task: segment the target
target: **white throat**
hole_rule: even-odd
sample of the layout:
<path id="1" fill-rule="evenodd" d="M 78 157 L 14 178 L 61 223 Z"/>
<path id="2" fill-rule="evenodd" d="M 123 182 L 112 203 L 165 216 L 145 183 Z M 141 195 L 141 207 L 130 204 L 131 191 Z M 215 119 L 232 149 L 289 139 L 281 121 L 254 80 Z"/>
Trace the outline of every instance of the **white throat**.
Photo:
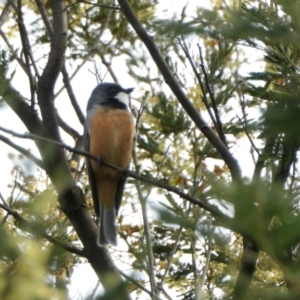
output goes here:
<path id="1" fill-rule="evenodd" d="M 129 104 L 129 95 L 127 93 L 121 92 L 119 93 L 114 97 L 117 99 L 121 102 L 125 104 L 128 108 Z"/>

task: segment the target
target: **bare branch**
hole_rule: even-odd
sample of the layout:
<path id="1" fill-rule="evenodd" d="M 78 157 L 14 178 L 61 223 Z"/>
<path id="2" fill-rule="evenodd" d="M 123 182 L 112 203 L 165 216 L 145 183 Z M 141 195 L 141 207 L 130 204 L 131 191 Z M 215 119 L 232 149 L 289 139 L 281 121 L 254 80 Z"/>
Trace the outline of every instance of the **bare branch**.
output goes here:
<path id="1" fill-rule="evenodd" d="M 81 136 L 78 131 L 77 131 L 74 129 L 68 124 L 59 116 L 59 115 L 57 111 L 57 117 L 59 125 L 61 128 L 75 140 L 76 140 Z"/>
<path id="2" fill-rule="evenodd" d="M 101 55 L 101 60 L 103 64 L 107 69 L 107 70 L 113 79 L 114 82 L 119 83 L 118 79 L 113 70 L 111 66 L 111 61 L 109 62 L 105 59 L 104 55 Z"/>
<path id="3" fill-rule="evenodd" d="M 142 210 L 142 214 L 144 227 L 144 233 L 146 242 L 147 256 L 148 261 L 147 262 L 147 269 L 150 281 L 151 289 L 151 294 L 155 295 L 154 296 L 154 297 L 158 297 L 159 292 L 156 281 L 154 269 L 154 256 L 152 246 L 150 228 L 148 220 L 147 207 L 146 201 L 150 193 L 150 192 L 145 197 L 143 194 L 141 186 L 140 181 L 136 181 L 135 183 Z M 140 173 L 140 169 L 138 163 L 136 151 L 136 147 L 134 147 L 133 150 L 133 160 L 136 170 L 136 174 L 139 175 Z"/>
<path id="4" fill-rule="evenodd" d="M 217 123 L 217 129 L 220 137 L 223 142 L 226 146 L 228 149 L 228 147 L 225 134 L 224 135 L 223 126 L 220 117 L 215 97 L 211 89 L 208 77 L 204 63 L 204 60 L 202 55 L 202 51 L 200 45 L 198 44 L 199 53 L 200 55 L 200 59 L 201 63 L 200 66 L 204 75 L 206 87 L 211 99 L 212 105 L 216 119 Z"/>
<path id="5" fill-rule="evenodd" d="M 248 128 L 248 122 L 247 118 L 246 109 L 245 103 L 244 96 L 241 95 L 239 89 L 236 89 L 239 91 L 237 91 L 239 98 L 241 106 L 242 114 L 243 114 L 244 124 L 243 126 L 246 134 L 253 148 L 260 157 L 260 153 L 258 149 L 252 139 L 249 133 Z M 243 124 L 240 119 L 239 117 L 238 117 L 241 123 Z"/>
<path id="6" fill-rule="evenodd" d="M 85 118 L 83 113 L 74 94 L 72 86 L 70 82 L 70 77 L 69 77 L 65 63 L 64 64 L 62 68 L 63 80 L 63 82 L 65 87 L 66 87 L 68 94 L 69 98 L 77 116 L 81 124 L 84 124 Z"/>
<path id="7" fill-rule="evenodd" d="M 35 107 L 35 98 L 36 84 L 35 79 L 32 74 L 31 72 L 30 59 L 32 63 L 37 77 L 39 77 L 39 73 L 34 61 L 31 51 L 30 41 L 29 43 L 28 34 L 25 25 L 23 21 L 22 4 L 21 0 L 18 0 L 18 8 L 17 13 L 18 17 L 17 22 L 18 23 L 21 40 L 23 51 L 25 58 L 27 73 L 29 80 L 31 96 L 31 110 L 34 111 Z"/>
<path id="8" fill-rule="evenodd" d="M 85 118 L 79 106 L 72 88 L 70 81 L 71 81 L 68 74 L 66 66 L 64 61 L 64 63 L 62 69 L 62 71 L 64 86 L 66 88 L 73 107 L 81 124 L 83 124 L 85 119 Z M 41 0 L 35 0 L 40 12 L 42 16 L 43 21 L 47 29 L 51 41 L 53 38 L 53 34 L 54 34 L 52 25 L 51 24 L 44 6 Z M 68 133 L 71 131 L 67 131 Z"/>
<path id="9" fill-rule="evenodd" d="M 83 0 L 79 0 L 79 1 L 73 4 L 68 5 L 66 8 L 68 8 L 75 5 L 82 3 L 90 4 L 90 5 L 99 7 L 104 8 L 115 10 L 120 10 L 120 7 L 114 6 L 105 5 L 101 4 L 94 3 L 87 1 Z"/>
<path id="10" fill-rule="evenodd" d="M 45 9 L 44 5 L 41 0 L 35 0 L 35 1 L 40 12 L 44 23 L 46 28 L 48 32 L 48 34 L 50 38 L 50 40 L 52 40 L 54 32 L 53 33 L 53 28 L 49 19 L 47 15 L 46 9 Z"/>
<path id="11" fill-rule="evenodd" d="M 162 289 L 164 282 L 164 281 L 168 273 L 172 263 L 173 258 L 177 250 L 180 241 L 182 230 L 183 232 L 183 226 L 180 226 L 179 231 L 177 235 L 177 237 L 174 244 L 172 248 L 172 250 L 169 256 L 167 265 L 164 272 L 163 276 L 162 276 L 160 281 L 158 285 L 160 289 L 161 287 Z"/>
<path id="12" fill-rule="evenodd" d="M 236 116 L 240 122 L 243 127 L 246 134 L 252 146 L 256 153 L 260 156 L 260 152 L 253 141 L 253 140 L 250 135 L 248 131 L 247 124 L 247 122 L 245 118 L 245 114 L 244 117 L 244 121 L 245 119 L 244 123 L 241 118 L 237 115 Z"/>
<path id="13" fill-rule="evenodd" d="M 206 91 L 201 77 L 199 72 L 198 72 L 194 62 L 190 54 L 187 46 L 183 38 L 179 39 L 179 44 L 184 52 L 190 64 L 197 79 L 200 86 L 200 88 L 202 92 L 202 100 L 211 119 L 217 131 L 218 131 L 218 126 L 214 116 L 208 103 L 208 100 L 206 95 Z"/>
<path id="14" fill-rule="evenodd" d="M 15 53 L 15 51 L 12 45 L 10 44 L 9 40 L 6 35 L 3 31 L 4 30 L 0 29 L 0 34 L 1 36 L 8 48 L 11 52 L 11 53 Z M 16 59 L 19 64 L 25 73 L 26 74 L 27 74 L 27 70 L 26 65 L 23 60 L 19 57 L 16 57 Z"/>
<path id="15" fill-rule="evenodd" d="M 67 43 L 67 23 L 65 6 L 62 0 L 53 0 L 51 3 L 53 14 L 53 20 L 54 32 L 47 64 L 46 65 L 38 81 L 38 101 L 42 117 L 45 134 L 44 136 L 57 141 L 61 140 L 60 136 L 56 110 L 53 103 L 54 97 L 53 92 L 55 83 L 63 65 Z M 47 169 L 47 173 L 59 194 L 70 186 L 76 185 L 70 173 L 68 164 L 66 158 L 62 149 L 53 148 L 53 145 L 48 145 L 46 150 L 41 153 L 42 158 Z M 62 182 L 61 177 L 65 178 Z"/>
<path id="16" fill-rule="evenodd" d="M 22 154 L 32 161 L 38 166 L 42 169 L 44 169 L 44 166 L 42 161 L 36 157 L 29 151 L 25 149 L 14 143 L 6 137 L 2 135 L 0 135 L 0 140 L 8 145 Z M 1 131 L 1 127 L 0 129 Z"/>
<path id="17" fill-rule="evenodd" d="M 12 10 L 12 6 L 10 2 L 11 1 L 7 1 L 7 4 L 6 2 L 5 6 L 2 11 L 0 17 L 0 30 L 5 23 L 6 23 L 9 18 L 9 14 L 10 14 Z"/>
<path id="18" fill-rule="evenodd" d="M 148 294 L 151 295 L 151 291 L 150 291 L 143 286 L 137 281 L 132 278 L 122 271 L 118 269 L 118 272 L 128 281 L 135 285 L 142 290 Z"/>
<path id="19" fill-rule="evenodd" d="M 199 289 L 202 290 L 206 282 L 208 269 L 209 267 L 211 255 L 213 249 L 212 248 L 212 227 L 211 229 L 212 224 L 212 220 L 210 217 L 208 227 L 208 248 L 206 254 L 206 260 L 201 277 L 201 279 Z"/>

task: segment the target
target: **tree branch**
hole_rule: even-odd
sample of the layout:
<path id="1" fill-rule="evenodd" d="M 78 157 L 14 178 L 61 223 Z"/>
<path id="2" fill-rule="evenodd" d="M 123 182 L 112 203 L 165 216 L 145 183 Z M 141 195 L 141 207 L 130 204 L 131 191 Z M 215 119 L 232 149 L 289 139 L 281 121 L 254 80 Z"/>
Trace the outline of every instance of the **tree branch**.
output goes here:
<path id="1" fill-rule="evenodd" d="M 75 140 L 77 140 L 81 136 L 78 131 L 77 131 L 74 129 L 61 118 L 57 111 L 56 110 L 57 116 L 57 118 L 59 126 L 68 134 Z"/>
<path id="2" fill-rule="evenodd" d="M 7 206 L 0 203 L 0 208 L 1 208 L 7 212 L 8 212 L 8 214 L 13 216 L 18 223 L 18 227 L 23 230 L 29 233 L 35 234 L 39 236 L 44 238 L 53 244 L 71 253 L 77 254 L 77 255 L 85 257 L 85 253 L 84 249 L 78 249 L 68 245 L 58 240 L 47 234 L 45 229 L 41 228 L 41 224 L 37 224 L 31 223 L 26 220 L 17 212 L 13 210 Z"/>
<path id="3" fill-rule="evenodd" d="M 39 76 L 39 73 L 34 61 L 31 51 L 31 48 L 30 43 L 28 38 L 28 34 L 25 26 L 23 20 L 22 5 L 22 1 L 18 0 L 17 14 L 18 16 L 17 23 L 18 23 L 21 40 L 23 52 L 24 52 L 26 66 L 28 78 L 29 78 L 29 82 L 31 95 L 31 110 L 34 111 L 35 105 L 35 98 L 36 84 L 35 79 L 32 74 L 31 72 L 30 59 L 35 69 L 36 76 Z"/>
<path id="4" fill-rule="evenodd" d="M 241 180 L 241 171 L 238 163 L 224 144 L 215 134 L 200 115 L 178 84 L 173 74 L 166 63 L 153 40 L 148 34 L 133 12 L 131 7 L 127 0 L 118 0 L 120 6 L 123 13 L 135 31 L 147 48 L 149 52 L 170 88 L 182 106 L 198 128 L 201 130 L 204 135 L 216 149 L 219 153 L 228 167 L 234 180 Z"/>
<path id="5" fill-rule="evenodd" d="M 202 201 L 197 199 L 175 187 L 165 184 L 157 180 L 147 177 L 139 175 L 135 172 L 129 171 L 126 169 L 121 169 L 101 159 L 100 163 L 120 173 L 126 174 L 130 177 L 169 191 L 174 193 L 181 197 L 211 213 L 215 217 L 220 219 L 229 221 L 229 217 L 222 213 L 216 206 L 208 204 Z M 43 137 L 28 133 L 24 134 L 20 134 L 10 130 L 0 127 L 0 131 L 1 130 L 12 135 L 16 137 L 40 141 L 45 143 L 54 145 L 58 147 L 67 149 L 68 151 L 76 153 L 89 158 L 90 159 L 99 162 L 99 157 L 91 154 L 88 152 L 71 147 L 61 142 L 54 141 Z"/>
<path id="6" fill-rule="evenodd" d="M 182 37 L 182 39 L 179 39 L 179 44 L 181 47 L 192 68 L 195 75 L 198 81 L 200 88 L 202 92 L 202 97 L 201 97 L 207 111 L 213 123 L 217 131 L 218 129 L 218 125 L 212 112 L 210 107 L 208 103 L 208 100 L 206 94 L 205 88 L 201 77 L 199 72 L 198 72 L 194 62 L 190 54 L 185 42 Z"/>
<path id="7" fill-rule="evenodd" d="M 202 55 L 202 51 L 200 46 L 198 43 L 198 46 L 200 58 L 201 63 L 200 66 L 203 73 L 207 90 L 211 100 L 212 105 L 216 119 L 217 123 L 217 130 L 220 138 L 223 142 L 227 148 L 229 148 L 228 147 L 225 134 L 224 135 L 223 126 L 220 117 L 216 101 L 214 94 L 211 89 L 211 87 L 209 81 L 207 72 L 204 64 L 204 60 Z"/>
<path id="8" fill-rule="evenodd" d="M 32 161 L 38 166 L 42 169 L 44 169 L 44 166 L 42 161 L 36 157 L 29 151 L 25 149 L 14 143 L 6 137 L 2 135 L 0 135 L 0 140 L 8 145 L 19 152 Z M 1 131 L 1 126 L 0 129 Z"/>
<path id="9" fill-rule="evenodd" d="M 85 117 L 79 105 L 75 95 L 71 84 L 70 79 L 65 63 L 64 63 L 62 68 L 63 82 L 68 94 L 69 98 L 77 116 L 81 124 L 83 125 L 85 120 Z"/>
<path id="10" fill-rule="evenodd" d="M 114 6 L 105 5 L 101 4 L 94 3 L 87 1 L 83 0 L 79 0 L 79 1 L 73 4 L 68 5 L 67 8 L 68 8 L 75 5 L 82 3 L 90 4 L 90 5 L 99 7 L 104 8 L 116 10 L 120 10 L 120 7 Z"/>
<path id="11" fill-rule="evenodd" d="M 3 9 L 0 16 L 0 30 L 5 23 L 6 23 L 9 18 L 9 15 L 12 10 L 13 7 L 12 6 L 10 2 L 13 1 L 11 0 L 11 1 L 7 1 L 4 8 Z"/>

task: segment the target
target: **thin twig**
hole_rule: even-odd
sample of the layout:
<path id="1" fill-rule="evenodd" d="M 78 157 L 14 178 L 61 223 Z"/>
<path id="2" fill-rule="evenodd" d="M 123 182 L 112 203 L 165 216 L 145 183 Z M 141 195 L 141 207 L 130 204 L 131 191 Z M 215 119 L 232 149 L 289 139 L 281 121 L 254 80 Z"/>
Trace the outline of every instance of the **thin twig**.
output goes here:
<path id="1" fill-rule="evenodd" d="M 93 3 L 88 1 L 82 0 L 81 0 L 77 2 L 69 5 L 67 6 L 66 7 L 67 10 L 68 8 L 76 5 L 82 3 L 91 4 L 89 5 L 97 6 L 103 8 L 105 8 L 115 10 L 120 10 L 120 7 L 114 6 L 105 5 L 101 4 Z"/>
<path id="2" fill-rule="evenodd" d="M 0 16 L 0 30 L 4 24 L 8 21 L 10 13 L 12 10 L 12 6 L 10 2 L 11 1 L 7 1 L 4 8 L 3 9 Z"/>
<path id="3" fill-rule="evenodd" d="M 87 300 L 93 300 L 93 299 L 96 294 L 98 287 L 99 289 L 100 284 L 100 280 L 98 280 L 97 283 L 90 296 Z"/>
<path id="4" fill-rule="evenodd" d="M 107 69 L 107 70 L 111 76 L 114 82 L 119 83 L 119 81 L 113 70 L 111 66 L 112 62 L 112 58 L 109 63 L 105 58 L 104 55 L 101 55 L 101 59 L 102 63 Z"/>
<path id="5" fill-rule="evenodd" d="M 204 63 L 204 60 L 202 55 L 202 51 L 200 45 L 198 44 L 199 53 L 200 57 L 200 62 L 201 62 L 200 66 L 204 75 L 206 87 L 208 92 L 210 96 L 211 101 L 214 112 L 216 118 L 218 131 L 220 139 L 223 141 L 224 145 L 228 148 L 226 137 L 223 130 L 223 126 L 221 121 L 215 97 L 211 89 L 208 77 Z"/>
<path id="6" fill-rule="evenodd" d="M 140 181 L 136 181 L 135 183 L 139 199 L 141 204 L 143 221 L 144 227 L 144 234 L 146 242 L 147 256 L 148 260 L 147 262 L 148 268 L 147 268 L 150 281 L 151 289 L 151 295 L 155 300 L 158 296 L 159 292 L 156 281 L 154 266 L 154 256 L 152 246 L 150 228 L 148 220 L 147 207 L 146 203 L 147 199 L 150 194 L 150 190 L 146 196 L 143 195 L 142 189 Z M 147 92 L 142 100 L 138 114 L 136 130 L 138 134 L 141 123 L 142 115 L 143 114 L 147 97 Z M 134 145 L 132 153 L 133 155 L 133 160 L 137 174 L 140 175 L 140 169 L 137 156 L 136 149 L 136 138 L 134 141 Z"/>
<path id="7" fill-rule="evenodd" d="M 194 283 L 195 293 L 195 299 L 199 299 L 199 291 L 197 287 L 198 277 L 198 268 L 196 259 L 198 255 L 197 251 L 195 247 L 196 240 L 195 238 L 195 234 L 190 233 L 191 241 L 191 257 L 193 268 Z"/>
<path id="8" fill-rule="evenodd" d="M 155 177 L 155 179 L 158 179 L 159 174 L 167 157 L 167 155 L 169 151 L 171 145 L 170 143 L 167 147 L 167 148 L 162 159 L 161 160 L 159 165 L 157 169 L 157 173 Z"/>
<path id="9" fill-rule="evenodd" d="M 206 281 L 207 277 L 207 273 L 210 261 L 210 259 L 212 251 L 212 234 L 211 229 L 212 223 L 212 219 L 210 218 L 208 225 L 209 229 L 208 230 L 208 248 L 206 254 L 206 259 L 205 266 L 204 266 L 201 278 L 200 283 L 199 289 L 202 290 Z"/>
<path id="10" fill-rule="evenodd" d="M 31 53 L 31 48 L 30 43 L 28 38 L 28 34 L 23 20 L 22 5 L 22 4 L 21 0 L 18 0 L 18 4 L 17 13 L 18 16 L 17 21 L 19 29 L 21 39 L 22 47 L 25 59 L 26 67 L 29 80 L 31 96 L 31 110 L 34 111 L 35 103 L 35 99 L 36 83 L 34 78 L 31 72 L 30 59 L 31 61 L 35 71 L 36 76 L 39 77 L 39 73 L 34 61 L 33 57 Z"/>
<path id="11" fill-rule="evenodd" d="M 245 108 L 245 102 L 243 98 L 240 95 L 239 91 L 238 90 L 238 94 L 240 101 L 242 113 L 243 114 L 244 124 L 241 119 L 237 116 L 241 123 L 250 142 L 253 148 L 260 157 L 260 152 L 253 141 L 249 133 L 248 128 L 248 122 L 246 113 Z"/>
<path id="12" fill-rule="evenodd" d="M 206 91 L 201 77 L 199 72 L 198 72 L 194 62 L 190 54 L 187 46 L 183 38 L 179 39 L 178 38 L 179 44 L 184 52 L 190 64 L 197 79 L 201 89 L 202 93 L 201 97 L 207 111 L 217 131 L 218 131 L 218 126 L 214 116 L 208 103 L 208 100 L 206 95 Z"/>
<path id="13" fill-rule="evenodd" d="M 146 243 L 148 262 L 148 270 L 150 281 L 152 294 L 154 297 L 158 296 L 157 293 L 157 286 L 155 277 L 154 266 L 154 257 L 152 247 L 150 228 L 148 221 L 147 207 L 146 203 L 147 199 L 148 198 L 143 195 L 141 186 L 140 181 L 136 181 L 135 183 L 139 199 L 141 204 L 143 221 L 144 227 L 144 234 L 146 239 Z M 133 159 L 137 174 L 139 175 L 139 170 L 137 157 L 136 152 L 137 151 L 133 150 Z"/>
<path id="14" fill-rule="evenodd" d="M 98 31 L 99 31 L 92 46 L 90 51 L 89 52 L 85 57 L 81 63 L 75 70 L 71 76 L 69 77 L 66 67 L 64 62 L 64 64 L 62 70 L 64 85 L 55 95 L 55 98 L 66 88 L 73 107 L 81 124 L 83 124 L 85 119 L 83 114 L 79 106 L 72 89 L 71 82 L 72 80 L 79 71 L 85 64 L 95 52 L 98 48 L 99 42 L 101 38 L 108 26 L 112 11 L 111 9 L 107 14 L 106 20 L 104 24 L 101 24 L 101 26 Z M 114 75 L 113 71 L 111 69 L 108 69 L 109 73 Z"/>
<path id="15" fill-rule="evenodd" d="M 161 290 L 165 297 L 169 300 L 173 300 L 173 298 L 169 295 L 164 287 L 162 287 Z"/>
<path id="16" fill-rule="evenodd" d="M 5 206 L 9 206 L 8 205 L 3 196 L 1 192 L 0 194 L 0 198 L 2 202 Z"/>
<path id="17" fill-rule="evenodd" d="M 55 112 L 57 113 L 57 117 L 59 125 L 61 128 L 75 140 L 76 140 L 81 136 L 78 131 L 77 131 L 68 124 L 62 119 L 58 113 L 59 112 Z"/>
<path id="18" fill-rule="evenodd" d="M 144 112 L 146 107 L 147 101 L 149 97 L 149 93 L 147 90 L 142 98 L 141 104 L 136 116 L 136 129 L 135 127 L 136 132 L 135 134 L 137 138 L 138 134 L 139 136 L 139 131 L 141 126 L 142 118 Z M 130 107 L 133 112 L 133 107 L 130 98 Z"/>
<path id="19" fill-rule="evenodd" d="M 32 161 L 38 166 L 42 169 L 44 169 L 44 165 L 42 160 L 39 159 L 35 156 L 28 150 L 25 149 L 14 143 L 9 139 L 6 137 L 2 135 L 0 135 L 0 140 L 8 145 L 19 152 Z"/>
<path id="20" fill-rule="evenodd" d="M 168 273 L 172 263 L 173 257 L 175 254 L 177 250 L 180 240 L 181 235 L 184 227 L 181 225 L 179 229 L 179 231 L 170 255 L 168 259 L 168 262 L 163 275 L 160 281 L 159 286 L 159 287 L 163 287 L 163 283 Z M 188 218 L 191 208 L 191 204 L 189 201 L 189 206 L 188 206 L 186 215 L 187 215 Z M 198 185 L 199 184 L 195 185 L 193 189 L 192 195 L 194 195 L 197 189 Z M 194 175 L 194 181 L 195 183 L 196 172 L 195 170 Z M 196 168 L 194 169 L 197 169 L 197 165 Z"/>
<path id="21" fill-rule="evenodd" d="M 168 273 L 172 263 L 173 257 L 177 250 L 180 240 L 183 229 L 183 228 L 182 224 L 179 229 L 179 231 L 173 247 L 169 257 L 168 262 L 163 275 L 159 283 L 159 286 L 160 288 L 163 287 L 163 284 L 166 277 Z"/>
<path id="22" fill-rule="evenodd" d="M 148 294 L 151 295 L 151 291 L 150 291 L 147 289 L 136 280 L 132 278 L 122 271 L 118 269 L 117 271 L 127 280 L 138 287 L 139 288 Z"/>
<path id="23" fill-rule="evenodd" d="M 7 46 L 9 48 L 10 52 L 15 54 L 16 52 L 10 43 L 9 40 L 6 35 L 3 31 L 4 30 L 0 29 L 0 34 L 2 38 Z M 22 68 L 26 75 L 28 75 L 26 66 L 24 62 L 20 57 L 16 57 L 16 59 L 20 66 Z"/>
<path id="24" fill-rule="evenodd" d="M 45 9 L 44 5 L 41 0 L 35 0 L 36 3 L 43 20 L 43 21 L 48 32 L 48 34 L 50 38 L 50 40 L 52 40 L 53 34 L 53 28 L 51 23 L 47 15 L 46 9 Z"/>
<path id="25" fill-rule="evenodd" d="M 0 203 L 0 207 L 14 217 L 19 223 L 19 227 L 27 232 L 39 235 L 55 245 L 71 253 L 77 254 L 77 255 L 85 257 L 85 254 L 83 249 L 78 249 L 65 244 L 56 239 L 49 235 L 48 235 L 44 229 L 41 229 L 41 225 L 39 224 L 34 224 L 29 222 L 22 217 L 19 213 L 4 205 Z"/>
<path id="26" fill-rule="evenodd" d="M 238 115 L 236 115 L 236 116 L 240 122 L 244 129 L 245 133 L 249 140 L 253 148 L 260 157 L 260 152 L 253 141 L 247 129 L 246 125 Z"/>

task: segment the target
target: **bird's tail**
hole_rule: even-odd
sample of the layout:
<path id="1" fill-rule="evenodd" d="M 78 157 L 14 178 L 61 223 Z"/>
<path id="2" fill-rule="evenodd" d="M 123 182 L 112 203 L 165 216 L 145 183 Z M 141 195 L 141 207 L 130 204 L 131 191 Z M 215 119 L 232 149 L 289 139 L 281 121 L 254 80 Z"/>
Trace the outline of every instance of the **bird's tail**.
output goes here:
<path id="1" fill-rule="evenodd" d="M 116 211 L 114 206 L 108 209 L 107 209 L 101 205 L 100 212 L 99 229 L 99 233 L 97 242 L 99 246 L 106 246 L 107 244 L 111 244 L 115 246 L 117 243 L 117 237 L 116 216 Z"/>

